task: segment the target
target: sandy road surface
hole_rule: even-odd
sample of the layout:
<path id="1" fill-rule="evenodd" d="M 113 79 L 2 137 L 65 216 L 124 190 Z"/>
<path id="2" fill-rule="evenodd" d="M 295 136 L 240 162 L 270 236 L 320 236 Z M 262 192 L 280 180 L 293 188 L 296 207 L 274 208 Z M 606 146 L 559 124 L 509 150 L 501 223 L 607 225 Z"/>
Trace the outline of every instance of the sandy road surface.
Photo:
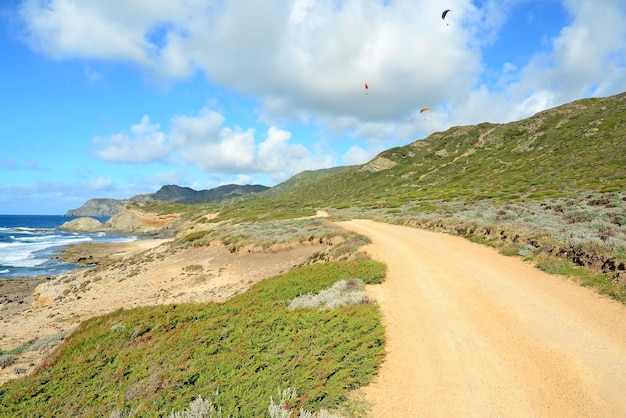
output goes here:
<path id="1" fill-rule="evenodd" d="M 562 278 L 548 275 L 515 258 L 506 257 L 489 248 L 449 235 L 362 220 L 340 223 L 343 227 L 369 236 L 372 241 L 365 249 L 372 257 L 389 265 L 386 283 L 370 287 L 369 292 L 380 304 L 387 330 L 387 355 L 375 383 L 363 389 L 365 398 L 373 404 L 372 417 L 626 417 L 626 307 Z"/>

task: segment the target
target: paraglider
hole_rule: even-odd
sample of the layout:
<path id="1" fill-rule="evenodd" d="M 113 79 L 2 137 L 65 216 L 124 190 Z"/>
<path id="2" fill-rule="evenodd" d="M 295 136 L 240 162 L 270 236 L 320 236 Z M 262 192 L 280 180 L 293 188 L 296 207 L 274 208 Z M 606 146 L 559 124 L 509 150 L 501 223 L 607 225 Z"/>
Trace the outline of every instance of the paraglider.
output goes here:
<path id="1" fill-rule="evenodd" d="M 444 10 L 441 16 L 443 21 L 446 17 L 449 12 L 451 12 L 451 9 L 448 9 Z M 447 25 L 449 25 L 448 23 Z"/>
<path id="2" fill-rule="evenodd" d="M 424 120 L 427 120 L 427 117 L 430 113 L 432 111 L 431 108 L 427 107 L 423 107 L 419 112 L 420 114 L 424 114 L 425 112 L 429 112 L 424 115 Z"/>
<path id="3" fill-rule="evenodd" d="M 369 84 L 367 82 L 364 84 L 366 95 L 368 94 L 368 92 Z"/>

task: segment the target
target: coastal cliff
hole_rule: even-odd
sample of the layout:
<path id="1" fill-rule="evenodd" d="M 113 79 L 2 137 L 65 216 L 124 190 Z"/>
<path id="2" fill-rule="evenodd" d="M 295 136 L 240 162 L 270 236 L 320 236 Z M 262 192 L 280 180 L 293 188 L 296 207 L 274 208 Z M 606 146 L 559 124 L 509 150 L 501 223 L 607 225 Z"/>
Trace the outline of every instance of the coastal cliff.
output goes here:
<path id="1" fill-rule="evenodd" d="M 91 217 L 83 217 L 74 219 L 59 226 L 59 229 L 74 232 L 108 232 L 126 234 L 133 234 L 147 236 L 170 237 L 176 234 L 179 215 L 159 215 L 134 209 L 124 209 L 103 223 Z"/>

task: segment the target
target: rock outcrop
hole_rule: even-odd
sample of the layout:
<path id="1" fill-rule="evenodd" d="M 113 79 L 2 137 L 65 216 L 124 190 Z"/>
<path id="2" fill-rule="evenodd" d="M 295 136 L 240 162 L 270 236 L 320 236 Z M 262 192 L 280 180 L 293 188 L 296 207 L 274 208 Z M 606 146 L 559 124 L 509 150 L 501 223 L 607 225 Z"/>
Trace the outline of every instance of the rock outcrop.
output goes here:
<path id="1" fill-rule="evenodd" d="M 97 217 L 110 217 L 119 213 L 125 208 L 126 202 L 125 200 L 120 200 L 105 198 L 97 198 L 89 200 L 79 208 L 67 211 L 64 216 Z"/>
<path id="2" fill-rule="evenodd" d="M 106 225 L 96 219 L 89 217 L 80 217 L 64 223 L 57 228 L 68 231 L 73 232 L 99 232 L 104 231 L 108 229 Z"/>
<path id="3" fill-rule="evenodd" d="M 123 234 L 159 237 L 170 237 L 175 235 L 178 229 L 179 215 L 159 215 L 134 209 L 126 209 L 111 217 L 105 224 L 91 217 L 83 217 L 74 219 L 59 226 L 59 229 L 74 232 L 107 232 Z"/>

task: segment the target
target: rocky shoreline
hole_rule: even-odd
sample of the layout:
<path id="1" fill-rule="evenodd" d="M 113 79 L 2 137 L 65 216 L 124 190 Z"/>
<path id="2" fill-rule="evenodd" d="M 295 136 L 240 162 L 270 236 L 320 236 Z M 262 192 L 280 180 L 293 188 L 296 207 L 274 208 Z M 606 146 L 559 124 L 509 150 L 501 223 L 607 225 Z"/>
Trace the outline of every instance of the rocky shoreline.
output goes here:
<path id="1" fill-rule="evenodd" d="M 33 277 L 24 277 L 6 278 L 0 279 L 0 322 L 4 316 L 19 312 L 28 308 L 33 303 L 35 290 L 40 284 L 56 280 L 55 276 L 35 276 Z M 94 266 L 113 261 L 119 256 L 132 253 L 137 246 L 133 241 L 129 243 L 84 243 L 71 245 L 64 249 L 56 251 L 58 259 L 62 261 L 80 264 L 86 266 Z"/>

